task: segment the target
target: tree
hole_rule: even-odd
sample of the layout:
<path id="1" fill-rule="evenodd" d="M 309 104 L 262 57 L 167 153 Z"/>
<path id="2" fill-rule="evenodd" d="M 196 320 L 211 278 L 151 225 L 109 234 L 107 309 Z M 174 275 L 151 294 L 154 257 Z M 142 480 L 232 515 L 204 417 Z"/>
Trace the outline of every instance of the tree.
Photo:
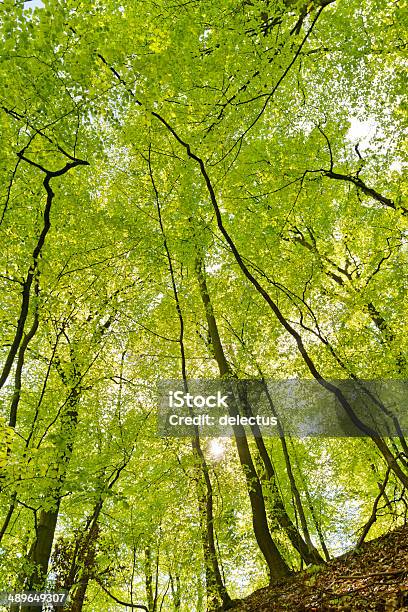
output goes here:
<path id="1" fill-rule="evenodd" d="M 407 280 L 405 148 L 404 17 L 402 4 L 384 0 L 267 3 L 263 0 L 183 3 L 58 2 L 47 0 L 41 8 L 7 0 L 1 6 L 0 102 L 1 176 L 0 234 L 2 238 L 0 363 L 1 408 L 0 457 L 0 583 L 10 589 L 67 589 L 72 612 L 121 606 L 145 610 L 213 610 L 273 579 L 279 579 L 307 563 L 316 563 L 406 520 L 408 479 L 403 386 L 407 366 L 406 301 Z M 264 386 L 271 411 L 276 410 L 268 379 L 315 379 L 361 433 L 354 439 L 295 439 L 280 426 L 277 438 L 269 438 L 256 428 L 235 430 L 235 439 L 210 440 L 197 427 L 189 438 L 162 438 L 156 433 L 157 382 L 180 379 L 186 392 L 192 379 L 220 379 L 239 389 L 240 380 L 258 380 Z M 356 412 L 346 386 L 358 391 L 377 417 L 386 418 L 392 437 Z M 250 414 L 256 410 L 242 387 L 231 413 Z M 385 394 L 376 398 L 368 379 L 383 381 Z M 402 389 L 400 398 L 386 389 Z"/>

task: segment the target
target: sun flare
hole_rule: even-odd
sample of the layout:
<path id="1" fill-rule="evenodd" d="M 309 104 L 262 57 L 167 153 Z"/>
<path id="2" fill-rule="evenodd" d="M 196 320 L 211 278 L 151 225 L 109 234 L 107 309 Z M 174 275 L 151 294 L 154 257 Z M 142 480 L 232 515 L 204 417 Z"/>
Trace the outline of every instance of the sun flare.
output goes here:
<path id="1" fill-rule="evenodd" d="M 218 439 L 212 439 L 210 443 L 210 446 L 209 451 L 212 458 L 216 460 L 219 460 L 223 458 L 226 450 L 223 442 Z"/>

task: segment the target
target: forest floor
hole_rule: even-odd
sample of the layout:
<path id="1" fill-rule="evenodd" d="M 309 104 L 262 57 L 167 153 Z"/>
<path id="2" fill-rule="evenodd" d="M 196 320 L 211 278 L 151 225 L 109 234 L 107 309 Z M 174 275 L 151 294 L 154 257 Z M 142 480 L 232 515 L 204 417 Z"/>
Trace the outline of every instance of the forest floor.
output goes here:
<path id="1" fill-rule="evenodd" d="M 246 598 L 235 602 L 233 612 L 279 612 L 283 611 L 326 612 L 336 611 L 351 612 L 357 611 L 408 612 L 408 526 L 397 529 L 379 538 L 363 544 L 360 549 L 351 551 L 333 560 L 321 567 L 314 566 L 265 588 L 256 591 Z"/>

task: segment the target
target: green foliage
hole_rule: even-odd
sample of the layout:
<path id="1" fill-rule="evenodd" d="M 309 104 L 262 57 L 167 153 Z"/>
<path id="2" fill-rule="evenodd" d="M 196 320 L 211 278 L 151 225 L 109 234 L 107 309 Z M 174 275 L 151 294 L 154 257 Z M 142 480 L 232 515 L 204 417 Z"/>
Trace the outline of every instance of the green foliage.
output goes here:
<path id="1" fill-rule="evenodd" d="M 1 363 L 6 361 L 22 316 L 24 287 L 33 272 L 22 337 L 3 390 L 0 418 L 0 587 L 23 588 L 33 571 L 33 548 L 42 514 L 54 512 L 57 520 L 47 578 L 75 594 L 84 576 L 89 583 L 83 610 L 117 609 L 105 589 L 122 601 L 146 602 L 144 551 L 150 545 L 161 610 L 177 610 L 176 584 L 180 584 L 181 611 L 203 610 L 205 573 L 197 495 L 197 463 L 188 440 L 162 439 L 156 435 L 156 384 L 162 379 L 181 378 L 180 323 L 174 295 L 174 280 L 183 319 L 187 374 L 191 379 L 218 377 L 196 275 L 197 255 L 204 261 L 209 292 L 227 359 L 239 378 L 310 378 L 311 374 L 294 341 L 244 275 L 218 223 L 207 183 L 211 182 L 224 227 L 248 267 L 301 336 L 306 349 L 325 379 L 406 379 L 407 254 L 406 104 L 404 3 L 385 0 L 335 1 L 322 8 L 319 3 L 213 2 L 60 2 L 49 0 L 32 11 L 27 3 L 6 1 L 0 5 L 0 78 L 2 85 L 0 119 Z M 388 468 L 370 439 L 289 440 L 293 470 L 314 545 L 336 555 L 356 543 Z M 231 597 L 240 597 L 266 582 L 266 571 L 254 538 L 245 482 L 233 440 L 224 440 L 225 452 L 215 459 L 210 440 L 201 440 L 214 490 L 214 521 L 219 559 Z M 369 538 L 406 519 L 405 491 L 392 473 Z M 267 440 L 283 502 L 294 524 L 299 519 L 280 441 Z M 298 570 L 300 561 L 282 528 L 274 524 L 273 535 L 290 566 Z M 36 254 L 46 224 L 47 176 L 53 193 L 49 228 Z M 7 423 L 17 400 L 15 428 Z M 88 163 L 58 173 L 77 159 Z M 265 483 L 267 505 L 273 501 Z M 394 453 L 403 450 L 396 439 Z"/>

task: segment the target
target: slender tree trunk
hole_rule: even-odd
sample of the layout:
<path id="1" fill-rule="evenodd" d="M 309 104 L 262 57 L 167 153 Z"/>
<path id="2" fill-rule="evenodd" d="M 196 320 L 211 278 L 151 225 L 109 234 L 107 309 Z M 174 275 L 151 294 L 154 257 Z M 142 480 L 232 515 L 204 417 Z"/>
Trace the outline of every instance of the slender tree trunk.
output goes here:
<path id="1" fill-rule="evenodd" d="M 95 579 L 99 584 L 98 577 L 95 573 L 95 556 L 96 546 L 99 535 L 99 517 L 103 507 L 104 499 L 100 498 L 94 507 L 93 512 L 86 525 L 82 539 L 76 543 L 73 557 L 69 574 L 64 584 L 65 588 L 70 591 L 71 599 L 65 612 L 81 612 L 85 599 L 86 592 L 91 579 Z M 116 474 L 112 479 L 107 488 L 111 490 L 120 477 L 123 470 L 130 461 L 131 453 L 116 470 Z M 101 583 L 101 587 L 109 594 Z"/>
<path id="2" fill-rule="evenodd" d="M 307 521 L 300 494 L 292 468 L 290 457 L 284 433 L 278 418 L 277 426 L 285 462 L 286 469 L 292 493 L 299 516 L 304 536 L 304 540 L 299 537 L 298 531 L 290 520 L 287 528 L 282 524 L 287 531 L 292 543 L 301 555 L 306 563 L 311 563 L 318 564 L 323 562 L 322 557 L 313 544 L 311 540 Z M 268 401 L 274 415 L 278 416 L 275 409 L 274 404 L 265 380 L 263 379 L 264 386 Z M 266 460 L 265 467 L 269 461 L 270 466 L 268 469 L 274 470 L 269 455 L 265 448 Z M 307 549 L 302 554 L 302 549 L 305 545 Z M 294 531 L 291 538 L 289 534 Z"/>
<path id="3" fill-rule="evenodd" d="M 18 405 L 20 400 L 22 384 L 22 377 L 26 351 L 30 342 L 35 335 L 39 325 L 39 319 L 38 310 L 36 307 L 34 315 L 34 320 L 28 333 L 24 335 L 18 351 L 18 355 L 14 380 L 14 390 L 10 409 L 9 424 L 10 427 L 16 427 Z M 35 294 L 37 298 L 39 293 L 38 279 L 37 277 L 35 285 Z"/>
<path id="4" fill-rule="evenodd" d="M 170 583 L 173 602 L 174 612 L 180 612 L 181 608 L 181 593 L 180 578 L 177 573 L 174 578 L 170 572 Z"/>
<path id="5" fill-rule="evenodd" d="M 306 498 L 309 510 L 313 520 L 319 540 L 321 548 L 325 557 L 325 561 L 329 561 L 331 557 L 326 544 L 320 522 L 317 517 L 314 505 L 310 495 L 309 488 L 299 464 L 297 460 L 297 468 L 299 472 Z M 293 450 L 295 451 L 293 440 L 290 439 L 292 446 Z M 296 459 L 296 453 L 295 456 Z"/>
<path id="6" fill-rule="evenodd" d="M 51 171 L 24 156 L 24 149 L 17 154 L 20 159 L 33 166 L 41 170 L 45 175 L 43 184 L 46 194 L 46 202 L 43 215 L 43 225 L 36 244 L 33 250 L 31 259 L 32 259 L 22 286 L 21 304 L 15 334 L 10 346 L 0 377 L 0 389 L 5 384 L 9 375 L 22 340 L 27 319 L 29 313 L 31 297 L 31 290 L 32 284 L 37 273 L 42 250 L 51 226 L 51 222 L 50 215 L 54 197 L 54 193 L 51 186 L 51 179 L 62 176 L 74 167 L 81 165 L 89 165 L 88 162 L 71 157 L 70 160 L 64 167 L 57 171 Z M 29 343 L 30 339 L 30 331 L 27 336 Z"/>
<path id="7" fill-rule="evenodd" d="M 231 599 L 225 586 L 219 567 L 215 544 L 213 506 L 213 491 L 208 466 L 202 449 L 197 426 L 191 441 L 193 452 L 198 460 L 199 475 L 198 480 L 198 500 L 206 578 L 207 600 L 207 611 L 216 610 L 221 603 L 225 608 L 230 605 Z M 160 229 L 162 235 L 174 297 L 175 307 L 179 323 L 179 336 L 178 341 L 180 349 L 181 365 L 181 371 L 185 391 L 187 392 L 187 378 L 186 359 L 184 341 L 184 320 L 179 298 L 173 264 L 163 223 L 159 194 L 154 179 L 151 162 L 151 148 L 150 145 L 147 161 L 152 186 L 154 192 Z"/>
<path id="8" fill-rule="evenodd" d="M 65 447 L 59 452 L 58 469 L 59 473 L 54 486 L 48 490 L 47 496 L 53 500 L 53 506 L 46 510 L 41 510 L 37 525 L 35 537 L 29 552 L 29 561 L 34 564 L 34 569 L 26 582 L 26 589 L 31 590 L 35 589 L 40 590 L 44 587 L 59 513 L 62 487 L 65 480 L 66 472 L 72 453 L 78 415 L 78 405 L 80 397 L 80 391 L 74 387 L 70 393 L 70 397 L 67 403 L 67 410 L 61 419 L 61 434 L 66 440 Z M 38 612 L 37 607 L 27 607 L 27 612 Z"/>
<path id="9" fill-rule="evenodd" d="M 220 605 L 228 606 L 231 601 L 223 581 L 219 567 L 215 544 L 214 529 L 213 502 L 213 492 L 207 464 L 200 463 L 198 478 L 197 491 L 200 519 L 200 524 L 203 548 L 207 590 L 207 608 L 208 612 L 219 609 Z M 194 449 L 197 454 L 196 438 L 194 444 Z M 203 454 L 200 446 L 200 450 L 203 456 Z"/>
<path id="10" fill-rule="evenodd" d="M 81 612 L 85 601 L 86 592 L 89 584 L 90 578 L 89 573 L 84 573 L 79 584 L 76 589 L 68 608 L 66 612 Z"/>
<path id="11" fill-rule="evenodd" d="M 147 606 L 150 612 L 156 612 L 156 603 L 155 598 L 153 592 L 153 578 L 151 556 L 151 547 L 146 545 L 144 552 L 145 559 L 144 560 L 145 586 L 146 590 Z"/>
<path id="12" fill-rule="evenodd" d="M 69 603 L 66 612 L 81 612 L 85 601 L 86 592 L 91 579 L 95 563 L 96 545 L 99 534 L 99 530 L 98 519 L 102 506 L 99 501 L 94 510 L 93 516 L 90 528 L 79 551 L 76 561 L 77 570 L 79 567 L 79 579 L 76 584 L 74 591 L 71 595 Z M 69 589 L 73 588 L 71 583 Z"/>
<path id="13" fill-rule="evenodd" d="M 286 532 L 293 546 L 299 553 L 304 562 L 317 564 L 322 563 L 323 559 L 313 544 L 311 540 L 305 513 L 300 494 L 292 468 L 289 451 L 287 445 L 283 429 L 272 398 L 261 368 L 253 355 L 248 352 L 246 345 L 242 338 L 232 329 L 235 336 L 249 355 L 251 359 L 254 363 L 260 375 L 267 400 L 272 413 L 277 419 L 277 429 L 283 452 L 287 474 L 290 484 L 292 495 L 295 502 L 295 507 L 298 512 L 304 536 L 303 540 L 296 525 L 294 525 L 286 511 L 277 484 L 276 474 L 269 454 L 266 448 L 258 425 L 251 426 L 257 445 L 259 453 L 264 465 L 268 480 L 272 488 L 274 504 L 275 504 L 274 513 L 283 528 Z M 251 407 L 245 395 L 244 400 L 244 405 L 248 416 L 252 416 L 252 412 Z"/>
<path id="14" fill-rule="evenodd" d="M 0 530 L 0 543 L 7 530 L 14 512 L 16 505 L 17 494 L 18 493 L 14 492 L 11 497 L 11 500 L 8 511 L 5 518 L 2 526 Z"/>
<path id="15" fill-rule="evenodd" d="M 245 476 L 251 505 L 253 529 L 259 547 L 267 564 L 271 579 L 276 579 L 289 575 L 289 569 L 286 563 L 273 540 L 269 529 L 264 498 L 260 481 L 253 462 L 244 428 L 240 424 L 233 427 L 239 457 Z M 201 261 L 197 258 L 196 269 L 200 292 L 204 307 L 213 351 L 219 370 L 221 378 L 233 378 L 233 374 L 223 350 L 203 271 Z M 230 402 L 230 412 L 232 416 L 238 416 L 239 412 L 233 402 Z"/>

